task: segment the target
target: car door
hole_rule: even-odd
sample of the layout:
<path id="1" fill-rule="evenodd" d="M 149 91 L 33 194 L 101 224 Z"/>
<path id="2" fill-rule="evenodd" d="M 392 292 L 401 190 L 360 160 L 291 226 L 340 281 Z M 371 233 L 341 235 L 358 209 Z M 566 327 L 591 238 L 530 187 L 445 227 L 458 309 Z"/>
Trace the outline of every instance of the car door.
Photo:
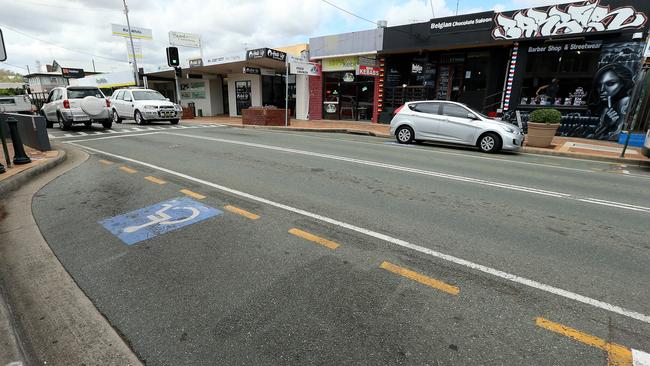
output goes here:
<path id="1" fill-rule="evenodd" d="M 412 122 L 415 128 L 416 138 L 437 139 L 439 126 L 442 117 L 440 115 L 440 102 L 422 102 L 411 105 L 410 107 L 412 115 Z"/>
<path id="2" fill-rule="evenodd" d="M 50 121 L 54 121 L 54 120 L 51 113 L 52 105 L 51 103 L 53 99 L 56 92 L 56 89 L 55 89 L 51 91 L 50 92 L 44 103 L 42 107 L 42 112 L 46 119 Z"/>
<path id="3" fill-rule="evenodd" d="M 57 109 L 57 102 L 61 93 L 60 89 L 53 89 L 48 97 L 48 101 L 45 105 L 44 109 L 47 119 L 51 121 L 57 121 L 57 114 L 56 116 Z"/>
<path id="4" fill-rule="evenodd" d="M 474 140 L 474 137 L 480 128 L 478 124 L 478 120 L 469 116 L 476 116 L 472 111 L 458 104 L 450 103 L 443 103 L 442 112 L 444 119 L 441 123 L 438 131 L 441 139 L 451 142 L 465 144 L 473 144 Z"/>
<path id="5" fill-rule="evenodd" d="M 122 111 L 119 115 L 123 118 L 126 118 L 133 119 L 134 117 L 133 98 L 132 94 L 130 90 L 125 90 L 123 95 L 122 102 Z"/>
<path id="6" fill-rule="evenodd" d="M 125 91 L 119 90 L 121 91 L 117 91 L 111 99 L 111 104 L 117 113 L 119 117 L 122 117 L 122 103 L 123 103 L 122 99 L 124 92 Z"/>

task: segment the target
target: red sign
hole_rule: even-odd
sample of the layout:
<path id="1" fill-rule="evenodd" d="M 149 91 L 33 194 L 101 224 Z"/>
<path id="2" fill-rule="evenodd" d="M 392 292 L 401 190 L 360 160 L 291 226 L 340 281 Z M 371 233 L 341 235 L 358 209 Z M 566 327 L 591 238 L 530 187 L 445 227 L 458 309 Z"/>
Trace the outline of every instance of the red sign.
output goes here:
<path id="1" fill-rule="evenodd" d="M 380 74 L 380 68 L 378 67 L 366 66 L 362 65 L 358 65 L 357 68 L 357 75 L 368 76 L 379 76 Z"/>

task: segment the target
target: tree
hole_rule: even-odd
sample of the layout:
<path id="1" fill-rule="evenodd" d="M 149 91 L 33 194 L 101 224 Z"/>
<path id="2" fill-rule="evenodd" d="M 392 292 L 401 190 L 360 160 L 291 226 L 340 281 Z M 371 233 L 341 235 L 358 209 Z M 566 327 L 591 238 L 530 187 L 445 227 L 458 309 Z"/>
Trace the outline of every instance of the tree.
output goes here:
<path id="1" fill-rule="evenodd" d="M 22 83 L 24 82 L 24 78 L 21 74 L 8 70 L 4 69 L 0 69 L 0 82 L 7 82 Z"/>

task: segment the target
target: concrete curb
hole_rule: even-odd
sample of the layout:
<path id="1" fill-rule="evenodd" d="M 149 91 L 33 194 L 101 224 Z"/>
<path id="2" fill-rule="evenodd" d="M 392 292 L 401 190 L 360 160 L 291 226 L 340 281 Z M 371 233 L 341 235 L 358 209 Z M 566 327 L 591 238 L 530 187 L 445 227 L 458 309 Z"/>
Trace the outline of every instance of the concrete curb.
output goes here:
<path id="1" fill-rule="evenodd" d="M 78 365 L 138 365 L 142 364 L 124 340 L 92 303 L 62 265 L 45 240 L 32 214 L 32 199 L 44 186 L 61 175 L 85 162 L 88 156 L 79 149 L 65 149 L 67 160 L 59 166 L 49 165 L 52 171 L 27 181 L 5 195 L 0 203 L 0 278 L 6 293 L 6 300 L 15 323 L 15 329 L 24 351 L 23 355 L 37 361 L 27 364 Z"/>
<path id="2" fill-rule="evenodd" d="M 31 179 L 61 164 L 67 159 L 67 155 L 65 151 L 61 149 L 57 149 L 58 153 L 57 157 L 53 159 L 37 165 L 31 168 L 17 174 L 0 182 L 0 196 L 3 196 L 16 189 Z"/>
<path id="3" fill-rule="evenodd" d="M 579 153 L 566 152 L 562 152 L 551 150 L 549 151 L 536 149 L 532 150 L 526 147 L 525 147 L 519 152 L 529 154 L 544 155 L 566 157 L 589 160 L 600 161 L 624 164 L 632 166 L 646 167 L 650 167 L 650 160 L 647 161 L 639 160 L 626 159 L 614 157 L 600 156 L 591 155 Z"/>
<path id="4" fill-rule="evenodd" d="M 545 155 L 566 157 L 589 160 L 610 162 L 624 164 L 632 166 L 650 167 L 650 161 L 636 160 L 618 158 L 614 157 L 598 156 L 579 153 L 540 150 L 536 149 L 532 150 L 525 146 L 520 152 L 526 154 Z M 393 137 L 388 134 L 378 133 L 370 131 L 341 128 L 320 128 L 298 127 L 268 126 L 242 125 L 223 124 L 226 126 L 236 128 L 246 128 L 289 131 L 306 132 L 341 133 L 364 135 L 389 139 Z"/>

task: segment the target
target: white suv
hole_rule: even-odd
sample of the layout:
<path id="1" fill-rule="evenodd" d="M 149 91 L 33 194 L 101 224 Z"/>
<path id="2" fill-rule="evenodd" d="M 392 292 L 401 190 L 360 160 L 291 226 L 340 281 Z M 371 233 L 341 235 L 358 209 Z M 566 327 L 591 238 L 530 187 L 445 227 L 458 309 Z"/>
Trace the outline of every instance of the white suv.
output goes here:
<path id="1" fill-rule="evenodd" d="M 132 119 L 138 124 L 145 124 L 151 121 L 169 120 L 173 124 L 177 124 L 182 114 L 182 110 L 180 106 L 171 102 L 157 91 L 149 89 L 119 89 L 114 92 L 110 99 L 113 107 L 113 122 L 120 123 L 125 119 Z"/>
<path id="2" fill-rule="evenodd" d="M 103 127 L 109 129 L 112 125 L 110 102 L 98 87 L 91 87 L 68 86 L 66 87 L 57 87 L 52 89 L 40 112 L 46 119 L 48 128 L 52 127 L 54 122 L 58 122 L 59 126 L 62 130 L 67 130 L 74 124 L 82 123 L 89 127 L 95 122 L 101 123 Z"/>

